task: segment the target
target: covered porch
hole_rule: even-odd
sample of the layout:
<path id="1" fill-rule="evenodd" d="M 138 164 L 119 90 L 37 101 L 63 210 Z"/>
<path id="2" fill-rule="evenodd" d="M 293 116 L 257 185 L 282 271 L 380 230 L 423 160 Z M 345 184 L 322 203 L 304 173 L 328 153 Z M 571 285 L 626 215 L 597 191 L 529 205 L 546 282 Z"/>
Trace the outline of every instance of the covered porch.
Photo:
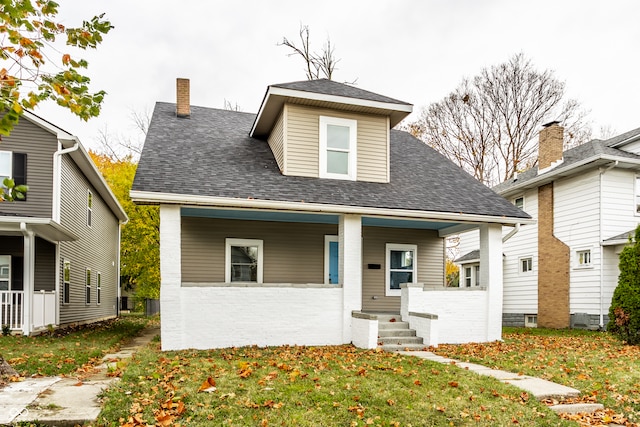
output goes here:
<path id="1" fill-rule="evenodd" d="M 73 240 L 76 237 L 59 225 L 50 221 L 31 218 L 0 217 L 0 325 L 12 331 L 28 335 L 36 331 L 58 324 L 60 291 L 58 241 Z"/>
<path id="2" fill-rule="evenodd" d="M 455 300 L 461 297 L 475 305 L 477 299 L 460 295 L 443 299 L 433 298 L 437 290 L 453 295 L 445 285 L 445 236 L 461 229 L 481 228 L 488 255 L 501 254 L 501 223 L 488 224 L 466 218 L 454 219 L 452 215 L 415 216 L 351 212 L 289 211 L 161 205 L 161 275 L 162 335 L 163 349 L 208 348 L 250 345 L 326 345 L 358 342 L 353 313 L 365 311 L 401 312 L 405 306 L 411 312 L 427 313 L 437 316 L 454 316 L 457 329 L 467 322 L 481 323 L 480 329 L 472 327 L 474 341 L 491 341 L 501 337 L 502 270 L 499 256 L 484 259 L 484 287 L 478 310 L 482 311 L 481 317 L 467 318 L 467 305 Z M 400 283 L 421 286 L 420 291 L 407 296 Z"/>

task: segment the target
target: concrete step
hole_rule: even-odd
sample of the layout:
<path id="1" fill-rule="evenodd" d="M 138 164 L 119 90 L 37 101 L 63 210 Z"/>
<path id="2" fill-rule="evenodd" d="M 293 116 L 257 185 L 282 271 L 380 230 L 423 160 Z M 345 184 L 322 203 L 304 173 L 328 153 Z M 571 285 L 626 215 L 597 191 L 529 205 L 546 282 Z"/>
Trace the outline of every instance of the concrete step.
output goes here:
<path id="1" fill-rule="evenodd" d="M 386 329 L 408 329 L 409 327 L 409 323 L 407 322 L 398 321 L 394 322 L 380 322 L 380 320 L 378 324 L 378 328 L 379 330 Z"/>
<path id="2" fill-rule="evenodd" d="M 382 345 L 391 344 L 405 345 L 406 344 L 420 344 L 424 345 L 421 337 L 412 336 L 404 337 L 378 337 L 378 343 L 382 343 Z"/>
<path id="3" fill-rule="evenodd" d="M 376 316 L 379 322 L 388 322 L 392 320 L 397 321 L 402 321 L 401 315 L 399 314 L 376 314 Z"/>
<path id="4" fill-rule="evenodd" d="M 381 329 L 383 330 L 379 330 L 378 335 L 380 337 L 407 337 L 416 336 L 416 331 L 411 329 Z"/>
<path id="5" fill-rule="evenodd" d="M 391 352 L 410 351 L 420 351 L 425 350 L 426 346 L 423 344 L 386 344 L 379 347 L 383 350 Z"/>

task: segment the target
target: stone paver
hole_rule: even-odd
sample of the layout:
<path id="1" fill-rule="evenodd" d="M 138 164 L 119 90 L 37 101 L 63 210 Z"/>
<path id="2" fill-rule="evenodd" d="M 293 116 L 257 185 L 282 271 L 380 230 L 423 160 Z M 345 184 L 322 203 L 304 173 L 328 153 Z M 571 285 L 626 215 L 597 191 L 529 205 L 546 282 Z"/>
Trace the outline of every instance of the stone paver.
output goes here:
<path id="1" fill-rule="evenodd" d="M 101 410 L 101 402 L 98 395 L 118 378 L 107 377 L 106 372 L 109 367 L 116 364 L 117 360 L 129 358 L 141 347 L 148 344 L 156 336 L 160 334 L 159 327 L 145 329 L 140 336 L 134 338 L 124 347 L 119 352 L 106 355 L 103 359 L 104 363 L 96 368 L 97 372 L 86 379 L 79 381 L 73 378 L 44 378 L 28 379 L 10 385 L 0 390 L 0 424 L 10 424 L 14 422 L 37 421 L 46 424 L 58 426 L 68 426 L 81 425 L 96 420 Z"/>
<path id="2" fill-rule="evenodd" d="M 548 408 L 557 413 L 575 414 L 582 413 L 592 413 L 605 408 L 602 404 L 594 403 L 577 403 L 575 404 L 564 404 L 548 406 L 550 407 Z"/>
<path id="3" fill-rule="evenodd" d="M 439 356 L 427 351 L 405 351 L 407 352 L 399 352 L 404 355 L 413 356 L 445 364 L 454 364 L 462 369 L 466 369 L 477 373 L 483 375 L 494 377 L 502 382 L 516 386 L 528 392 L 538 399 L 541 400 L 548 398 L 564 398 L 575 397 L 581 394 L 579 390 L 538 378 L 522 375 L 500 370 L 491 369 L 484 366 L 471 363 L 462 362 L 458 362 L 452 359 Z"/>

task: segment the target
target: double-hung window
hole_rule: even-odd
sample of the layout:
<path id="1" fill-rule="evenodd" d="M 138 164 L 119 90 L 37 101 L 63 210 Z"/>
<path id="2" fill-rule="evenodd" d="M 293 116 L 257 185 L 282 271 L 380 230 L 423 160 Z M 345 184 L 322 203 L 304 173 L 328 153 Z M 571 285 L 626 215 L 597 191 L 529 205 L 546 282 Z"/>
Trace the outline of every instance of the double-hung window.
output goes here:
<path id="1" fill-rule="evenodd" d="M 525 206 L 524 200 L 524 196 L 521 196 L 514 199 L 513 200 L 513 204 L 517 207 L 522 210 L 524 210 Z"/>
<path id="2" fill-rule="evenodd" d="M 234 282 L 263 283 L 263 241 L 254 239 L 242 239 L 226 238 L 225 269 L 225 282 L 228 283 Z"/>
<path id="3" fill-rule="evenodd" d="M 87 189 L 87 225 L 88 227 L 92 227 L 92 215 L 93 199 L 93 195 L 91 191 Z"/>
<path id="4" fill-rule="evenodd" d="M 320 116 L 319 121 L 319 176 L 322 178 L 328 178 L 350 180 L 356 180 L 357 174 L 357 121 L 355 120 L 324 116 Z"/>
<path id="5" fill-rule="evenodd" d="M 101 272 L 97 272 L 96 294 L 96 304 L 99 305 L 101 304 Z"/>
<path id="6" fill-rule="evenodd" d="M 91 303 L 91 271 L 90 269 L 86 269 L 86 277 L 85 298 L 85 302 L 87 305 Z"/>
<path id="7" fill-rule="evenodd" d="M 4 182 L 5 178 L 13 179 L 15 185 L 26 185 L 26 169 L 27 155 L 22 153 L 14 153 L 10 151 L 0 151 L 0 187 L 4 187 Z M 26 194 L 25 198 L 15 199 L 18 201 L 26 200 Z"/>
<path id="8" fill-rule="evenodd" d="M 63 276 L 63 304 L 70 304 L 70 261 L 64 259 Z"/>
<path id="9" fill-rule="evenodd" d="M 401 293 L 400 285 L 403 283 L 417 283 L 417 274 L 416 263 L 417 245 L 386 244 L 386 296 L 399 296 Z"/>
<path id="10" fill-rule="evenodd" d="M 576 259 L 577 267 L 580 268 L 592 267 L 591 260 L 591 251 L 590 249 L 586 249 L 584 250 L 580 250 L 576 251 Z"/>

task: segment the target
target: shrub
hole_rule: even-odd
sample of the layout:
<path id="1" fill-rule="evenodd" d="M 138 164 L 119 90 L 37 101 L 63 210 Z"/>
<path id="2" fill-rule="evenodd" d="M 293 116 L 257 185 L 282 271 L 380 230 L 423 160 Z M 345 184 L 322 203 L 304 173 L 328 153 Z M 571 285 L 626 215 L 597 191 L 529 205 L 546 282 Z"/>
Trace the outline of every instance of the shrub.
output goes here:
<path id="1" fill-rule="evenodd" d="M 607 326 L 608 330 L 631 345 L 640 344 L 640 225 L 635 232 L 635 237 L 623 250 L 620 255 L 619 267 L 620 273 L 617 286 L 614 292 L 609 312 L 609 322 Z"/>

